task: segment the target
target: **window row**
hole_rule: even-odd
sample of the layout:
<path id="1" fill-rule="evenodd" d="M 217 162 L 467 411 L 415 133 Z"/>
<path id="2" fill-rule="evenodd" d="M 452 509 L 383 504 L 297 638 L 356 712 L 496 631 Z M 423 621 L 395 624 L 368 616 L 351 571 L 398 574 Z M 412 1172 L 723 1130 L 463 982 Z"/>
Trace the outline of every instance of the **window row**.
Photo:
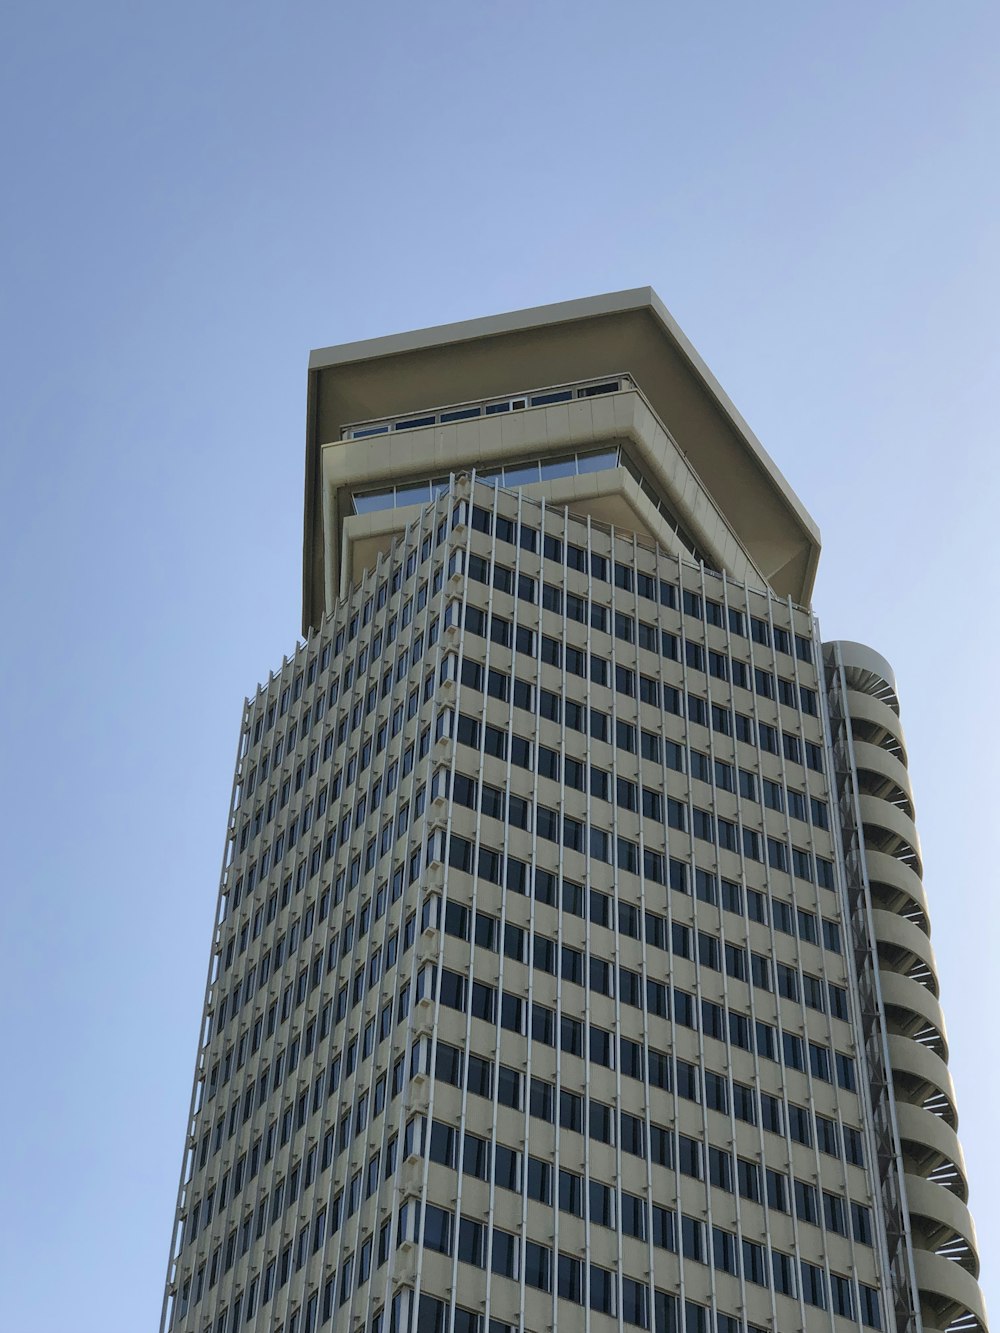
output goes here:
<path id="1" fill-rule="evenodd" d="M 849 1022 L 847 989 L 806 972 L 790 966 L 736 944 L 723 944 L 718 937 L 666 918 L 657 913 L 619 901 L 616 914 L 612 909 L 615 900 L 595 889 L 590 890 L 590 922 L 613 930 L 612 916 L 617 916 L 619 934 L 638 940 L 643 938 L 648 946 L 689 960 L 696 956 L 702 965 L 770 992 L 776 990 L 783 997 Z M 491 914 L 473 910 L 452 899 L 444 908 L 444 932 L 525 964 L 531 959 L 535 966 L 555 976 L 555 941 L 508 921 L 503 924 Z M 591 951 L 589 986 L 601 993 L 642 1007 L 642 973 L 605 959 L 615 946 L 610 941 L 604 950 Z M 565 944 L 559 946 L 559 972 L 568 980 L 583 975 L 582 951 Z M 439 926 L 441 917 L 440 899 L 435 894 L 426 899 L 421 910 L 421 929 Z M 649 978 L 647 985 L 661 984 Z M 533 940 L 545 941 L 535 947 Z M 647 1005 L 654 1013 L 657 1006 Z"/>
<path id="2" fill-rule="evenodd" d="M 482 1316 L 457 1305 L 452 1319 L 448 1303 L 422 1292 L 415 1318 L 409 1320 L 405 1308 L 406 1294 L 397 1295 L 388 1320 L 383 1310 L 379 1310 L 371 1322 L 369 1333 L 521 1333 L 511 1327 L 491 1318 L 487 1332 Z M 768 1333 L 767 1329 L 719 1311 L 713 1319 L 710 1309 L 688 1299 L 682 1300 L 674 1294 L 654 1288 L 651 1328 L 658 1333 Z M 878 1293 L 873 1289 L 865 1289 L 873 1293 L 867 1298 L 878 1320 Z M 880 1329 L 880 1323 L 874 1322 L 868 1325 Z"/>
<path id="3" fill-rule="evenodd" d="M 674 1212 L 613 1184 L 609 1185 L 505 1145 L 444 1122 L 417 1117 L 407 1123 L 403 1155 L 429 1156 L 432 1161 L 574 1216 L 611 1229 L 620 1226 L 622 1233 L 644 1241 L 652 1236 L 655 1244 L 668 1249 L 676 1248 L 676 1222 Z M 871 1208 L 781 1172 L 735 1156 L 725 1148 L 709 1145 L 706 1158 L 702 1142 L 666 1127 L 650 1124 L 650 1159 L 655 1163 L 747 1199 L 798 1219 L 869 1247 L 874 1244 Z"/>
<path id="4" fill-rule="evenodd" d="M 702 696 L 656 681 L 651 677 L 640 675 L 640 698 L 667 713 L 682 717 L 750 745 L 758 744 L 763 751 L 823 772 L 822 746 L 753 718 L 725 704 L 711 704 Z M 542 717 L 598 739 L 611 743 L 611 719 L 608 714 L 553 691 L 538 689 L 537 694 L 537 713 Z M 466 604 L 463 620 L 465 631 L 534 658 L 538 636 L 535 631 L 512 623 L 494 613 L 488 617 L 481 608 Z M 619 719 L 615 725 L 615 744 L 636 754 L 635 726 Z M 533 690 L 515 696 L 515 705 L 534 711 L 534 694 Z M 449 602 L 445 608 L 445 625 L 458 623 L 459 603 Z M 586 676 L 583 650 L 566 648 L 566 653 L 578 654 L 573 663 L 581 668 L 577 674 Z"/>
<path id="5" fill-rule="evenodd" d="M 612 1106 L 568 1090 L 531 1075 L 527 1091 L 529 1114 L 542 1120 L 582 1134 L 605 1143 L 618 1143 L 623 1151 L 644 1159 L 656 1149 L 655 1139 L 647 1139 L 645 1120 L 620 1110 L 617 1115 Z M 411 1048 L 411 1077 L 433 1074 L 438 1080 L 517 1110 L 523 1110 L 525 1076 L 519 1071 L 438 1040 L 433 1057 L 429 1040 L 423 1037 Z M 736 1094 L 740 1103 L 756 1096 L 761 1123 L 766 1131 L 782 1136 L 788 1134 L 792 1140 L 832 1156 L 841 1156 L 837 1122 L 796 1104 L 754 1089 Z M 674 1060 L 677 1095 L 698 1101 L 701 1083 L 699 1067 L 668 1055 L 663 1066 L 657 1062 L 654 1074 Z M 862 1140 L 859 1130 L 846 1125 L 843 1129 L 844 1158 L 853 1165 L 864 1166 Z"/>
<path id="6" fill-rule="evenodd" d="M 818 698 L 816 690 L 762 668 L 751 668 L 747 663 L 724 652 L 708 650 L 694 640 L 685 641 L 682 654 L 679 636 L 624 611 L 610 610 L 606 604 L 564 591 L 561 587 L 547 582 L 542 584 L 541 609 L 613 635 L 617 639 L 678 662 L 682 658 L 689 669 L 704 672 L 792 708 L 818 717 Z M 470 579 L 494 587 L 531 604 L 538 603 L 538 581 L 525 573 L 516 574 L 509 568 L 476 555 L 457 551 L 449 558 L 449 573 L 460 572 L 467 566 Z M 564 647 L 560 640 L 541 634 L 541 660 L 571 673 L 603 686 L 611 686 L 612 665 L 607 659 L 571 646 Z M 636 673 L 622 666 L 614 667 L 614 689 L 636 698 Z M 647 693 L 656 682 L 643 676 Z M 643 694 L 644 702 L 654 702 Z"/>
<path id="7" fill-rule="evenodd" d="M 428 1249 L 545 1292 L 556 1292 L 561 1299 L 621 1319 L 623 1323 L 643 1329 L 653 1328 L 649 1285 L 535 1241 L 425 1202 L 404 1203 L 400 1211 L 397 1244 L 420 1242 Z M 746 1283 L 768 1288 L 814 1307 L 854 1319 L 858 1310 L 853 1279 L 832 1273 L 828 1284 L 826 1269 L 781 1251 L 683 1215 L 678 1226 L 670 1209 L 654 1209 L 653 1244 L 742 1278 Z M 877 1327 L 878 1299 L 875 1290 L 867 1287 L 861 1315 L 868 1326 Z"/>
<path id="8" fill-rule="evenodd" d="M 626 592 L 633 592 L 648 601 L 675 609 L 682 607 L 684 614 L 744 637 L 747 637 L 747 618 L 743 612 L 686 589 L 681 592 L 676 584 L 642 571 L 634 571 L 632 567 L 546 533 L 541 542 L 541 555 L 571 570 L 588 575 L 592 581 L 611 583 Z M 488 535 L 495 531 L 497 539 L 533 553 L 539 553 L 539 531 L 527 524 L 518 522 L 478 506 L 472 506 L 472 529 Z M 779 626 L 770 626 L 766 619 L 750 616 L 750 637 L 757 643 L 789 655 L 793 653 L 801 660 L 812 663 L 812 641 L 804 635 L 794 634 Z"/>
<path id="9" fill-rule="evenodd" d="M 742 768 L 644 728 L 638 730 L 638 752 L 643 759 L 665 764 L 669 768 L 748 800 L 764 804 L 770 808 L 825 830 L 830 829 L 829 808 L 826 801 L 792 788 L 785 789 L 780 782 L 759 778 L 754 771 Z M 610 801 L 610 773 L 591 764 L 587 781 L 587 766 L 581 761 L 538 743 L 538 772 L 558 782 L 564 775 L 566 785 Z M 472 658 L 462 658 L 461 677 L 463 685 L 508 703 L 512 698 L 516 707 L 535 713 L 535 687 L 518 677 L 514 678 L 512 695 L 510 674 L 493 667 L 486 669 Z M 543 689 L 538 696 L 543 699 L 544 715 L 562 716 L 557 705 L 559 697 Z M 634 752 L 635 730 L 629 723 L 619 723 L 621 728 L 622 748 Z M 442 665 L 442 679 L 450 679 L 453 673 L 447 659 Z"/>
<path id="10" fill-rule="evenodd" d="M 447 860 L 453 868 L 521 894 L 528 894 L 531 876 L 529 863 L 502 851 L 452 833 L 448 835 Z M 778 898 L 771 898 L 771 916 L 775 928 L 811 943 L 836 953 L 842 953 L 842 937 L 839 923 L 802 908 L 795 908 Z M 593 825 L 589 826 L 589 839 L 584 837 L 587 824 L 564 815 L 560 829 L 553 827 L 550 832 L 562 835 L 551 839 L 582 853 L 588 850 L 592 859 L 611 864 L 611 834 Z M 685 862 L 646 850 L 641 857 L 642 873 L 646 879 L 672 888 L 682 893 L 689 893 L 688 880 L 689 868 Z M 615 866 L 635 874 L 639 873 L 640 858 L 638 845 L 620 836 L 615 839 Z M 443 860 L 445 833 L 438 832 L 431 835 L 428 844 L 428 861 Z"/>
<path id="11" fill-rule="evenodd" d="M 746 828 L 711 811 L 669 796 L 620 776 L 614 781 L 614 799 L 617 806 L 655 822 L 738 854 L 741 849 L 749 859 L 763 861 L 762 848 L 771 867 L 832 890 L 836 887 L 833 862 L 805 848 L 792 847 L 790 854 L 787 841 Z M 456 803 L 489 817 L 555 842 L 565 842 L 567 825 L 583 827 L 583 822 L 559 816 L 558 810 L 457 772 L 452 785 L 447 770 L 437 770 L 431 797 L 447 796 L 452 789 Z M 572 785 L 583 791 L 584 775 L 588 773 L 591 799 L 611 800 L 611 776 L 604 770 L 560 755 L 546 746 L 537 746 L 537 770 L 541 776 L 552 776 L 562 769 Z M 602 827 L 595 832 L 591 824 L 590 850 L 595 859 L 610 862 L 611 835 Z M 476 747 L 479 724 L 465 714 L 459 714 L 457 729 L 458 743 Z M 655 852 L 645 851 L 645 877 L 664 884 L 664 858 Z M 629 869 L 628 859 L 638 862 L 638 850 L 615 857 L 621 868 Z M 450 723 L 445 711 L 440 729 L 442 735 L 448 734 Z M 615 845 L 636 846 L 628 839 L 618 838 Z M 585 849 L 581 830 L 576 851 Z M 604 856 L 595 847 L 604 848 Z"/>
<path id="12" fill-rule="evenodd" d="M 676 858 L 669 858 L 668 881 L 671 888 L 683 894 L 694 892 L 698 899 L 764 925 L 773 920 L 776 930 L 814 942 L 818 939 L 814 914 L 803 909 L 794 910 L 791 905 L 778 898 L 769 901 L 767 895 L 700 867 L 693 868 Z M 595 924 L 608 926 L 614 917 L 612 897 L 591 887 L 589 895 L 583 886 L 567 878 L 560 879 L 539 864 L 522 874 L 515 863 L 509 886 L 514 891 L 533 894 L 536 900 L 582 918 L 587 916 Z M 617 930 L 634 938 L 640 939 L 638 908 L 619 899 L 617 913 Z M 447 770 L 438 770 L 431 780 L 432 799 L 449 791 Z M 646 913 L 647 941 L 663 948 L 658 942 L 657 913 Z M 827 931 L 831 942 L 827 947 L 840 953 L 839 928 L 832 920 Z"/>
<path id="13" fill-rule="evenodd" d="M 679 1067 L 687 1063 L 667 1053 L 563 1013 L 557 1018 L 556 1011 L 512 993 L 445 968 L 438 973 L 432 965 L 422 969 L 417 978 L 416 999 L 439 997 L 442 1005 L 549 1046 L 586 1059 L 590 1065 L 620 1070 L 625 1076 L 643 1080 L 660 1089 L 700 1100 L 696 1066 Z M 808 1039 L 702 999 L 648 977 L 643 987 L 641 974 L 619 968 L 618 979 L 622 1001 L 669 1021 L 672 1013 L 677 1023 L 724 1041 L 795 1070 L 849 1091 L 857 1091 L 855 1058 Z M 561 980 L 585 985 L 584 953 L 535 936 L 537 958 L 539 941 L 547 946 L 540 961 L 545 971 L 554 971 L 557 954 Z M 702 1076 L 705 1105 L 728 1115 L 730 1108 L 729 1084 L 725 1078 L 706 1069 Z M 757 1124 L 755 1090 L 733 1082 L 732 1109 L 737 1118 Z M 612 989 L 613 964 L 591 956 L 587 976 L 592 992 L 609 994 Z M 676 1084 L 671 1070 L 675 1059 L 679 1069 Z"/>

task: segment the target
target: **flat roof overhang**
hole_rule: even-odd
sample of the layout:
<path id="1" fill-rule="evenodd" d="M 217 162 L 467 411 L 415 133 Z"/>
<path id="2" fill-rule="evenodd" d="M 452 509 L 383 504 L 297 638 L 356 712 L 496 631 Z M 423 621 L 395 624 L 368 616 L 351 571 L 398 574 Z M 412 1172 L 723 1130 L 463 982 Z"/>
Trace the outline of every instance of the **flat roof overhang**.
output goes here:
<path id="1" fill-rule="evenodd" d="M 752 560 L 776 592 L 804 605 L 809 602 L 819 557 L 820 537 L 816 524 L 653 290 L 647 287 L 312 351 L 309 368 L 303 557 L 303 631 L 319 625 L 324 613 L 325 566 L 330 539 L 323 531 L 321 445 L 339 441 L 344 425 L 627 371 L 631 374 L 661 421 L 690 462 Z"/>

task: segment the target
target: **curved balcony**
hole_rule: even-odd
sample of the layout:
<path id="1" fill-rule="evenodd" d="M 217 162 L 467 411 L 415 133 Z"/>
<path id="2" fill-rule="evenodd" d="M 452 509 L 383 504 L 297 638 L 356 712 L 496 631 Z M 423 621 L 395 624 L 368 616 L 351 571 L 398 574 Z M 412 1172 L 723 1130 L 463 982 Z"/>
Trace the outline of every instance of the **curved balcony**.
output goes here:
<path id="1" fill-rule="evenodd" d="M 902 762 L 906 763 L 906 748 L 899 716 L 884 701 L 849 687 L 846 693 L 846 705 L 851 721 L 852 733 L 856 741 L 866 741 L 897 756 Z"/>
<path id="2" fill-rule="evenodd" d="M 926 934 L 930 935 L 929 912 L 925 890 L 920 878 L 912 868 L 889 854 L 866 848 L 865 857 L 874 908 L 897 914 L 915 924 Z"/>
<path id="3" fill-rule="evenodd" d="M 974 1221 L 965 1203 L 946 1189 L 917 1175 L 905 1174 L 906 1194 L 914 1245 L 941 1254 L 959 1264 L 976 1278 L 980 1270 Z"/>
<path id="4" fill-rule="evenodd" d="M 911 977 L 924 985 L 936 996 L 939 990 L 934 952 L 929 938 L 914 922 L 890 912 L 875 909 L 872 915 L 880 967 Z"/>
<path id="5" fill-rule="evenodd" d="M 900 809 L 880 798 L 862 793 L 859 800 L 866 846 L 893 856 L 910 866 L 918 875 L 922 875 L 922 866 L 919 839 L 913 820 Z"/>
<path id="6" fill-rule="evenodd" d="M 885 658 L 867 645 L 852 641 L 842 640 L 837 642 L 848 683 L 866 693 L 882 699 L 898 713 L 899 707 L 896 691 L 896 681 L 893 669 Z"/>
<path id="7" fill-rule="evenodd" d="M 945 1062 L 932 1051 L 907 1037 L 889 1034 L 888 1039 L 889 1057 L 898 1098 L 924 1108 L 939 1116 L 955 1129 L 958 1122 L 955 1093 L 952 1078 Z"/>
<path id="8" fill-rule="evenodd" d="M 968 1197 L 968 1186 L 964 1154 L 955 1130 L 939 1117 L 919 1106 L 898 1100 L 896 1106 L 896 1118 L 906 1169 L 946 1188 L 965 1202 Z"/>
<path id="9" fill-rule="evenodd" d="M 946 1330 L 951 1323 L 962 1320 L 963 1333 L 975 1333 L 986 1328 L 986 1313 L 984 1299 L 976 1279 L 959 1264 L 927 1250 L 914 1249 L 914 1267 L 921 1298 L 921 1312 L 925 1330 L 936 1329 Z"/>
<path id="10" fill-rule="evenodd" d="M 889 1032 L 907 1037 L 932 1050 L 944 1060 L 948 1058 L 947 1040 L 944 1016 L 938 998 L 918 981 L 906 975 L 882 969 L 880 981 Z"/>
<path id="11" fill-rule="evenodd" d="M 912 821 L 914 814 L 913 796 L 908 770 L 896 755 L 870 742 L 858 739 L 854 743 L 855 759 L 860 789 L 867 794 L 885 800 L 903 810 Z"/>
<path id="12" fill-rule="evenodd" d="M 947 1064 L 947 1037 L 931 943 L 928 905 L 921 877 L 921 854 L 894 675 L 887 661 L 863 645 L 839 642 L 836 647 L 846 689 L 841 702 L 853 738 L 854 774 L 877 961 L 899 1152 L 897 1163 L 906 1204 L 924 1333 L 985 1333 L 985 1306 L 977 1282 L 980 1267 L 974 1222 L 967 1206 L 968 1188 L 964 1158 L 957 1134 L 956 1097 Z"/>

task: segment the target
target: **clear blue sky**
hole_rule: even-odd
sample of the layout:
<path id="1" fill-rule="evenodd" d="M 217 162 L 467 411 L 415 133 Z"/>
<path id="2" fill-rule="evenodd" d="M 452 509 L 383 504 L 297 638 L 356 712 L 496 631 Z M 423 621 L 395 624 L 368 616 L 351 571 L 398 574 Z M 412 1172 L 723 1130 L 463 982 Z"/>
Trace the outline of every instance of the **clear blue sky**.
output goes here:
<path id="1" fill-rule="evenodd" d="M 306 356 L 312 347 L 635 285 L 654 285 L 817 519 L 826 540 L 816 599 L 825 636 L 868 640 L 898 667 L 957 1089 L 988 1292 L 999 1313 L 1000 1174 L 997 1164 L 998 750 L 994 699 L 998 639 L 996 404 L 1000 8 L 994 3 L 597 3 L 153 4 L 13 2 L 1 22 L 3 357 L 0 363 L 3 863 L 2 1006 L 4 1065 L 0 1327 L 22 1333 L 141 1333 L 158 1320 L 242 697 L 293 645 L 298 627 Z"/>

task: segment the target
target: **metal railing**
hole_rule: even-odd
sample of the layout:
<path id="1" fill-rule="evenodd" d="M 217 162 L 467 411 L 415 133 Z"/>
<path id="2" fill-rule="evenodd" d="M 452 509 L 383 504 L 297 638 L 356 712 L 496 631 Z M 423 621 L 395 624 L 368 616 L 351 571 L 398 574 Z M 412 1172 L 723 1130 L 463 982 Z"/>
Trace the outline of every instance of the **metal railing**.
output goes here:
<path id="1" fill-rule="evenodd" d="M 341 431 L 341 440 L 354 440 L 389 433 L 396 430 L 408 430 L 490 416 L 588 398 L 637 387 L 629 374 L 619 373 L 598 378 L 521 391 L 504 396 L 483 398 L 406 413 L 398 416 L 346 424 Z"/>

